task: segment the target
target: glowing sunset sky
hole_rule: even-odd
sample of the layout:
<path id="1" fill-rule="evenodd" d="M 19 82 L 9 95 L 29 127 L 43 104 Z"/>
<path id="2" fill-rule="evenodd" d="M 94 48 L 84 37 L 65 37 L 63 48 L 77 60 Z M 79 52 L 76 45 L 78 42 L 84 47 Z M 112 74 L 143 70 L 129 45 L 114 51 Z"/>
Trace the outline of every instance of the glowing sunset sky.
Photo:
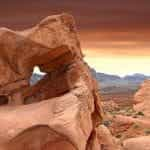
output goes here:
<path id="1" fill-rule="evenodd" d="M 17 29 L 21 29 L 32 26 L 43 18 L 48 15 L 57 14 L 62 12 L 66 12 L 70 13 L 75 17 L 79 31 L 80 38 L 82 47 L 86 56 L 85 59 L 88 63 L 98 71 L 103 72 L 122 75 L 136 73 L 134 72 L 149 74 L 150 76 L 150 68 L 149 70 L 150 62 L 150 0 L 84 0 L 59 0 L 61 1 L 53 0 L 12 0 L 14 1 L 6 0 L 0 0 L 0 26 L 5 26 Z"/>

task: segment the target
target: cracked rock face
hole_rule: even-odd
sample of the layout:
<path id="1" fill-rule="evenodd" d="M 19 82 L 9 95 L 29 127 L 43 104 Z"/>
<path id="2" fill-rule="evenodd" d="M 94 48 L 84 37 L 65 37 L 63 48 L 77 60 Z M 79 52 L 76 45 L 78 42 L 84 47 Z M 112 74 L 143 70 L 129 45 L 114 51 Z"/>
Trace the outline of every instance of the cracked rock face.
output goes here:
<path id="1" fill-rule="evenodd" d="M 101 146 L 99 140 L 96 135 L 98 125 L 101 123 L 103 113 L 101 107 L 99 95 L 96 81 L 92 77 L 89 71 L 88 65 L 84 61 L 76 31 L 74 20 L 69 14 L 62 14 L 61 15 L 51 16 L 43 20 L 33 28 L 22 31 L 14 31 L 4 28 L 0 28 L 0 99 L 1 103 L 0 110 L 0 150 L 59 150 L 101 150 Z M 35 66 L 39 66 L 40 70 L 47 74 L 36 84 L 30 87 L 29 81 Z"/>

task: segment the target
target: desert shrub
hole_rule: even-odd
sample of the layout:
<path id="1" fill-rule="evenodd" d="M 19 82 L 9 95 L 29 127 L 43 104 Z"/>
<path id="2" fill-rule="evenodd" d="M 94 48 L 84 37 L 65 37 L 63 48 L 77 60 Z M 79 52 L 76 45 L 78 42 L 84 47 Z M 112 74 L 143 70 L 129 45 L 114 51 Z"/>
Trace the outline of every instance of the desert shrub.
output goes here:
<path id="1" fill-rule="evenodd" d="M 150 135 L 150 128 L 148 129 L 147 129 L 144 131 L 146 135 Z"/>
<path id="2" fill-rule="evenodd" d="M 133 124 L 133 128 L 136 129 L 141 127 L 137 124 Z"/>
<path id="3" fill-rule="evenodd" d="M 104 122 L 103 120 L 103 124 L 107 127 L 108 127 L 113 123 L 109 120 L 105 120 Z"/>
<path id="4" fill-rule="evenodd" d="M 144 116 L 144 113 L 142 112 L 137 112 L 136 115 L 143 116 Z"/>
<path id="5" fill-rule="evenodd" d="M 121 138 L 123 136 L 121 134 L 117 134 L 116 137 L 117 138 Z"/>

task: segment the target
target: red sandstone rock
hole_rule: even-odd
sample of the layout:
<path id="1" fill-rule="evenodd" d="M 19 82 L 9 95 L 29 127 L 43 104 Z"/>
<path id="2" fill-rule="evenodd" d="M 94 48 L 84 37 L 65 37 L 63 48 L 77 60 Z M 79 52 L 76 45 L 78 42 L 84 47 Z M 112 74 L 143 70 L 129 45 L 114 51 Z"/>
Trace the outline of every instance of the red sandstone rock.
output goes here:
<path id="1" fill-rule="evenodd" d="M 134 101 L 135 105 L 134 103 L 134 109 L 139 112 L 143 112 L 144 115 L 150 117 L 150 80 L 146 80 L 141 86 L 141 87 L 137 93 L 135 94 Z"/>
<path id="2" fill-rule="evenodd" d="M 0 49 L 1 47 L 0 56 L 0 95 L 9 99 L 9 106 L 0 106 L 0 149 L 7 150 L 49 150 L 47 149 L 56 150 L 60 149 L 63 150 L 100 150 L 100 139 L 96 136 L 100 134 L 97 130 L 98 125 L 101 123 L 103 114 L 100 102 L 100 98 L 98 92 L 98 88 L 96 82 L 91 75 L 88 66 L 83 60 L 79 41 L 76 33 L 75 24 L 71 15 L 63 14 L 46 18 L 33 28 L 21 32 L 17 32 L 4 28 L 0 29 Z M 47 74 L 43 79 L 33 86 L 29 86 L 29 80 L 35 65 L 38 65 L 42 71 L 46 72 Z"/>
<path id="3" fill-rule="evenodd" d="M 102 149 L 106 150 L 104 149 L 109 150 L 120 150 L 122 149 L 119 145 L 116 140 L 111 134 L 107 127 L 106 127 L 103 125 L 100 126 L 96 129 L 97 133 L 98 140 L 101 146 L 101 149 L 104 150 Z"/>
<path id="4" fill-rule="evenodd" d="M 124 141 L 123 145 L 125 150 L 150 150 L 150 136 L 143 136 L 141 137 L 128 139 Z"/>

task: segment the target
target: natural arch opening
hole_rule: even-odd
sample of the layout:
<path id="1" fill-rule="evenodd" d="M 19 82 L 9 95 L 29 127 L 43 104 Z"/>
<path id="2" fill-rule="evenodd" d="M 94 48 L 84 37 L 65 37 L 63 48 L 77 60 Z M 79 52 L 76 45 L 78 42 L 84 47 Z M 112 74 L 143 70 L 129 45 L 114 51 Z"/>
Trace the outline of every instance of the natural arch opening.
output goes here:
<path id="1" fill-rule="evenodd" d="M 65 93 L 69 92 L 70 88 L 68 80 L 66 74 L 67 72 L 62 68 L 57 70 L 51 71 L 53 72 L 45 73 L 40 71 L 39 67 L 35 66 L 37 67 L 34 67 L 33 73 L 30 80 L 30 87 L 24 91 L 24 104 L 30 104 L 36 102 L 43 101 L 41 100 L 46 100 L 51 98 L 58 97 L 65 94 Z"/>
<path id="2" fill-rule="evenodd" d="M 45 72 L 41 72 L 40 68 L 37 66 L 35 66 L 33 70 L 32 77 L 31 75 L 30 81 L 30 85 L 33 86 L 34 85 L 43 78 L 46 74 Z"/>

